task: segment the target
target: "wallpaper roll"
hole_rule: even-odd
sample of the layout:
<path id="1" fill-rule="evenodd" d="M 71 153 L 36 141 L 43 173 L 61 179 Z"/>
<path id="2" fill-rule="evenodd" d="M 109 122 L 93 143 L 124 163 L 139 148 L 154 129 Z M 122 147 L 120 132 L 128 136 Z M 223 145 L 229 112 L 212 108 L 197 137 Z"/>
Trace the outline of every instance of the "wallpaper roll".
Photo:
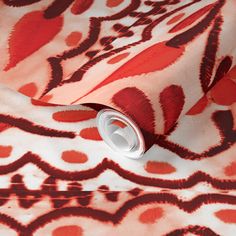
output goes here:
<path id="1" fill-rule="evenodd" d="M 137 124 L 130 119 L 130 118 L 115 110 L 109 109 L 103 109 L 98 113 L 97 120 L 97 124 L 99 132 L 104 141 L 113 149 L 118 152 L 122 155 L 127 156 L 131 158 L 137 159 L 142 157 L 147 148 L 147 146 L 143 135 Z"/>
<path id="2" fill-rule="evenodd" d="M 59 5 L 55 2 L 46 7 L 43 2 L 41 8 L 35 9 L 31 5 L 28 12 L 18 10 L 18 14 L 8 11 L 13 16 L 9 22 L 12 26 L 7 35 L 6 44 L 2 45 L 0 51 L 8 56 L 0 61 L 3 66 L 0 81 L 17 90 L 27 95 L 45 102 L 68 105 L 75 104 L 98 104 L 104 107 L 98 114 L 97 122 L 100 133 L 106 142 L 114 149 L 124 155 L 134 158 L 139 158 L 154 144 L 159 135 L 168 135 L 175 126 L 179 119 L 201 100 L 216 83 L 221 80 L 236 63 L 236 33 L 235 29 L 236 21 L 236 1 L 217 0 L 167 1 L 132 1 L 128 0 L 117 7 L 106 8 L 100 1 L 90 1 L 88 5 L 79 5 L 73 14 L 81 15 L 79 31 L 76 25 L 79 18 L 74 19 L 66 10 L 67 6 L 63 4 Z M 0 14 L 6 15 L 5 8 L 1 7 Z M 26 63 L 30 56 L 32 64 Z M 72 48 L 65 48 L 65 41 L 67 46 Z"/>

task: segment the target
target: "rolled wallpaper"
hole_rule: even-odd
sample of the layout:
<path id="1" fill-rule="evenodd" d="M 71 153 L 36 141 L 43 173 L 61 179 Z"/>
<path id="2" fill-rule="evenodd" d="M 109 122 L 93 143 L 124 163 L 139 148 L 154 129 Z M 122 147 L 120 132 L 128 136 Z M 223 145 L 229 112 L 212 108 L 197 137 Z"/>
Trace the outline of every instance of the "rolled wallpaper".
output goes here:
<path id="1" fill-rule="evenodd" d="M 2 236 L 60 236 L 64 235 L 75 236 L 179 235 L 221 235 L 234 236 L 236 231 L 236 112 L 235 17 L 236 1 L 192 0 L 62 0 L 1 0 L 0 5 L 0 182 L 0 231 Z M 112 146 L 115 152 L 104 143 L 97 128 L 107 143 Z M 138 158 L 146 152 L 143 158 L 138 161 L 124 157 Z M 178 35 L 178 39 L 173 47 L 173 41 Z M 153 142 L 153 147 L 147 152 Z"/>
<path id="2" fill-rule="evenodd" d="M 98 1 L 79 1 L 69 10 L 70 1 L 54 1 L 49 5 L 43 1 L 35 9 L 33 3 L 38 1 L 9 1 L 5 0 L 0 9 L 0 16 L 3 26 L 4 36 L 1 40 L 0 55 L 8 55 L 0 59 L 0 82 L 28 96 L 44 102 L 67 105 L 88 105 L 94 107 L 98 110 L 97 123 L 101 136 L 112 148 L 124 155 L 133 158 L 139 158 L 154 144 L 156 139 L 173 131 L 177 122 L 184 114 L 194 112 L 195 108 L 207 94 L 230 70 L 236 63 L 236 33 L 235 29 L 236 21 L 236 0 L 186 0 L 144 1 L 134 0 L 124 1 L 119 6 L 106 8 Z"/>

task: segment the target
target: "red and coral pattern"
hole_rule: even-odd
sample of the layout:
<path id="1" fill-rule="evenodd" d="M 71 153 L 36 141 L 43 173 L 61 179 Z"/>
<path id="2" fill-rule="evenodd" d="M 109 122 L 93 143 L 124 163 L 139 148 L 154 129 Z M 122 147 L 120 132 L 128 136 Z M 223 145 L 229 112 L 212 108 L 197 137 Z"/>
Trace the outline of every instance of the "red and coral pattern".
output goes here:
<path id="1" fill-rule="evenodd" d="M 162 1 L 118 0 L 87 1 L 81 0 L 52 1 L 34 0 L 2 0 L 0 4 L 0 19 L 1 25 L 0 54 L 7 55 L 0 58 L 0 81 L 5 84 L 0 87 L 0 232 L 5 236 L 17 235 L 22 236 L 61 236 L 67 234 L 71 236 L 138 235 L 217 235 L 234 236 L 236 231 L 236 98 L 235 93 L 236 73 L 235 48 L 236 1 L 212 0 L 166 0 Z M 160 134 L 155 144 L 140 161 L 125 158 L 109 149 L 101 139 L 97 131 L 95 119 L 97 111 L 81 104 L 92 100 L 119 108 L 133 116 L 141 127 L 151 133 Z M 128 96 L 133 106 L 127 104 Z M 5 85 L 19 92 L 10 91 Z M 135 106 L 140 110 L 131 110 Z"/>
<path id="2" fill-rule="evenodd" d="M 176 122 L 185 114 L 235 65 L 236 43 L 234 39 L 236 35 L 235 29 L 236 19 L 234 12 L 236 0 L 190 0 L 186 1 L 174 0 L 155 1 L 139 0 L 111 1 L 77 0 L 55 1 L 27 0 L 22 1 L 14 0 L 4 0 L 0 10 L 0 19 L 2 23 L 0 53 L 7 56 L 0 58 L 0 82 L 26 95 L 42 101 L 58 104 L 76 104 L 97 103 L 114 108 L 132 117 L 144 131 L 155 135 L 164 134 L 172 129 Z M 137 100 L 138 106 L 128 106 L 123 98 L 128 96 L 131 101 Z M 143 113 L 144 108 L 140 110 L 140 106 L 145 107 L 149 103 L 148 117 L 144 119 Z"/>

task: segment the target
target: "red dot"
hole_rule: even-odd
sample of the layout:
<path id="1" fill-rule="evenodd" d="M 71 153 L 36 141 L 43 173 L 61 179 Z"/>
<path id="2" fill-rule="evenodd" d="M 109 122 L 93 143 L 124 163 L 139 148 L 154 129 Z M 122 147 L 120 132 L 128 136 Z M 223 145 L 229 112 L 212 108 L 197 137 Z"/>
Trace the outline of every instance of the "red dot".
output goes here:
<path id="1" fill-rule="evenodd" d="M 139 216 L 139 220 L 141 223 L 148 224 L 152 224 L 154 223 L 163 216 L 163 209 L 159 207 L 154 207 L 156 208 L 151 208 L 146 210 Z"/>
<path id="2" fill-rule="evenodd" d="M 236 223 L 236 210 L 232 209 L 223 209 L 225 210 L 220 210 L 216 212 L 215 211 L 215 216 L 222 221 L 226 223 Z"/>
<path id="3" fill-rule="evenodd" d="M 232 162 L 232 163 L 225 167 L 224 170 L 225 175 L 230 176 L 235 176 L 236 174 L 236 162 Z"/>
<path id="4" fill-rule="evenodd" d="M 66 37 L 65 41 L 68 47 L 69 46 L 77 46 L 82 37 L 82 33 L 77 31 L 73 32 L 72 32 Z"/>
<path id="5" fill-rule="evenodd" d="M 145 167 L 145 170 L 150 173 L 155 174 L 168 174 L 172 173 L 176 171 L 176 168 L 168 163 L 164 162 L 148 161 Z"/>
<path id="6" fill-rule="evenodd" d="M 97 112 L 92 110 L 69 110 L 67 111 L 60 111 L 53 114 L 53 119 L 60 122 L 76 122 L 83 121 L 95 118 L 97 114 Z"/>
<path id="7" fill-rule="evenodd" d="M 80 135 L 82 138 L 91 140 L 95 140 L 99 141 L 102 140 L 102 139 L 99 133 L 97 128 L 96 127 L 92 127 L 90 128 L 86 128 L 82 130 L 81 129 Z"/>
<path id="8" fill-rule="evenodd" d="M 173 24 L 174 23 L 180 20 L 185 14 L 186 13 L 181 13 L 177 15 L 170 19 L 167 23 L 167 25 Z"/>
<path id="9" fill-rule="evenodd" d="M 120 54 L 110 59 L 107 63 L 110 64 L 114 64 L 119 62 L 123 59 L 127 57 L 130 53 L 126 52 L 127 53 Z"/>
<path id="10" fill-rule="evenodd" d="M 54 230 L 53 231 L 52 236 L 81 236 L 83 235 L 83 231 L 82 228 L 76 225 L 69 225 L 67 226 L 63 226 L 59 227 Z"/>
<path id="11" fill-rule="evenodd" d="M 111 7 L 116 7 L 121 4 L 124 0 L 107 0 L 106 5 L 108 7 L 113 8 Z"/>
<path id="12" fill-rule="evenodd" d="M 65 162 L 72 163 L 83 163 L 87 162 L 88 158 L 86 154 L 78 151 L 71 150 L 69 151 L 65 151 L 63 152 L 61 157 Z"/>
<path id="13" fill-rule="evenodd" d="M 37 85 L 36 87 L 35 83 L 30 83 L 26 84 L 19 88 L 18 91 L 23 94 L 30 97 L 34 97 L 36 95 L 37 91 Z"/>
<path id="14" fill-rule="evenodd" d="M 0 145 L 0 158 L 5 158 L 10 156 L 13 148 L 11 147 L 13 146 L 4 146 Z"/>

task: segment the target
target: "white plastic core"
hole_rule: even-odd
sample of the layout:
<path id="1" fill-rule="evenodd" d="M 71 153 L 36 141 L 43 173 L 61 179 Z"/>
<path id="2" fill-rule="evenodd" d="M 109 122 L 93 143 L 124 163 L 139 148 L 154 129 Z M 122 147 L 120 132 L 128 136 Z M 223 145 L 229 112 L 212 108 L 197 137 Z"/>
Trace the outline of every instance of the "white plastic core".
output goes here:
<path id="1" fill-rule="evenodd" d="M 138 159 L 142 157 L 145 151 L 145 145 L 143 137 L 141 132 L 137 125 L 130 119 L 121 113 L 117 111 L 110 109 L 103 109 L 98 113 L 97 118 L 97 122 L 98 130 L 100 134 L 103 139 L 112 149 L 129 158 Z"/>

